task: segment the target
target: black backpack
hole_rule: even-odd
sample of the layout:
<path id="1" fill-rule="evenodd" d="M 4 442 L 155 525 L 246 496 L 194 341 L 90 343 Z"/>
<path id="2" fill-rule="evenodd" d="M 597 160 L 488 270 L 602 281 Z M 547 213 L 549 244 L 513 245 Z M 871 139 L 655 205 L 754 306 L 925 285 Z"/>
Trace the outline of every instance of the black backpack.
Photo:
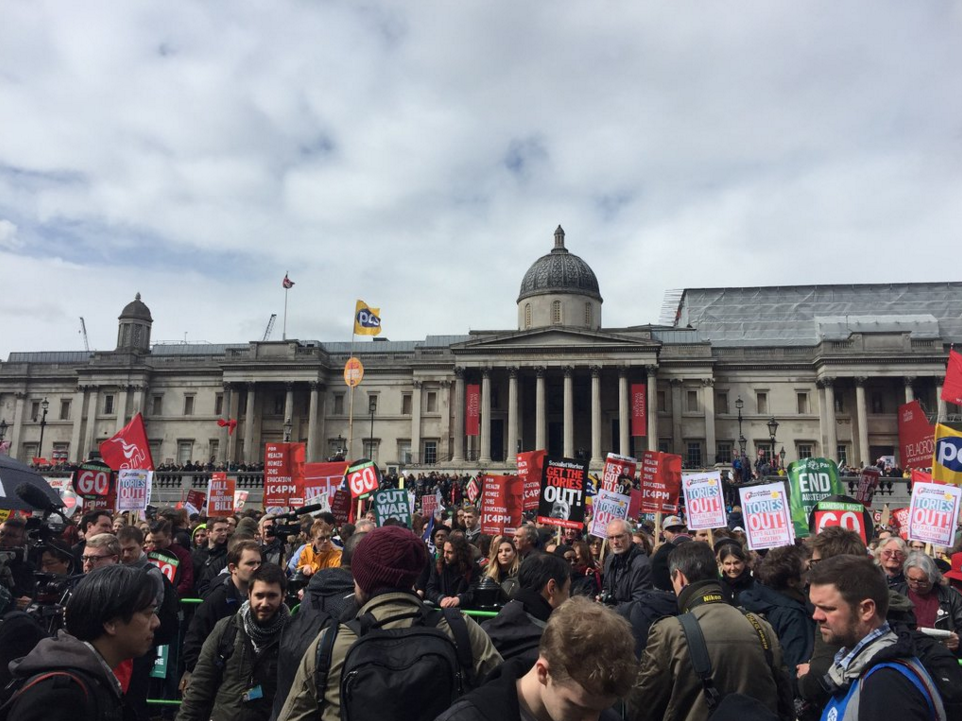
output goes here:
<path id="1" fill-rule="evenodd" d="M 155 610 L 161 625 L 154 632 L 154 646 L 173 644 L 178 645 L 178 637 L 180 630 L 181 616 L 180 599 L 177 591 L 166 575 L 161 572 L 160 575 L 163 580 L 164 594 L 162 604 Z"/>
<path id="2" fill-rule="evenodd" d="M 391 721 L 395 719 L 431 721 L 451 706 L 459 697 L 473 686 L 473 658 L 466 622 L 457 608 L 429 610 L 422 605 L 412 611 L 378 620 L 369 612 L 347 623 L 330 626 L 318 645 L 316 656 L 315 685 L 319 708 L 323 709 L 324 697 L 334 643 L 341 625 L 350 629 L 357 637 L 345 656 L 340 681 L 341 720 L 346 721 Z M 386 629 L 386 623 L 412 618 L 412 626 Z M 455 639 L 437 627 L 442 618 L 446 619 Z"/>
<path id="3" fill-rule="evenodd" d="M 957 657 L 938 640 L 919 631 L 911 631 L 917 657 L 931 678 L 941 697 L 946 714 L 948 721 L 962 721 L 962 670 Z"/>
<path id="4" fill-rule="evenodd" d="M 31 615 L 23 611 L 11 611 L 3 616 L 0 620 L 0 689 L 5 687 L 14 679 L 9 670 L 9 663 L 13 660 L 27 656 L 41 640 L 49 635 L 44 627 Z"/>
<path id="5" fill-rule="evenodd" d="M 48 684 L 50 688 L 66 688 L 73 684 L 79 685 L 83 693 L 85 702 L 81 719 L 97 719 L 101 721 L 120 721 L 123 717 L 122 706 L 118 703 L 109 703 L 103 697 L 106 692 L 98 681 L 87 674 L 76 669 L 56 669 L 46 672 L 42 672 L 29 677 L 15 679 L 5 686 L 2 691 L 0 711 L 0 721 L 7 721 L 11 710 L 21 696 L 35 686 L 42 683 Z"/>

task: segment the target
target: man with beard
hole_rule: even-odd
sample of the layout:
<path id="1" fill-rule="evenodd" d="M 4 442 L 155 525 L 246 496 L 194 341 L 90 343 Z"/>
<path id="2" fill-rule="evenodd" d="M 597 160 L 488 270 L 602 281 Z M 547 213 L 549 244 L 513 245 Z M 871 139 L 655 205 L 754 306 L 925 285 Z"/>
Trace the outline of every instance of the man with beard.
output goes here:
<path id="1" fill-rule="evenodd" d="M 607 537 L 612 551 L 605 563 L 602 594 L 602 598 L 606 604 L 613 606 L 640 599 L 644 592 L 652 588 L 651 565 L 647 556 L 641 546 L 633 542 L 631 529 L 625 520 L 615 519 L 607 525 Z"/>
<path id="2" fill-rule="evenodd" d="M 176 721 L 266 721 L 270 716 L 277 685 L 277 663 L 281 634 L 291 616 L 283 601 L 288 581 L 283 570 L 274 564 L 263 564 L 251 573 L 247 599 L 236 614 L 220 620 L 204 643 Z"/>

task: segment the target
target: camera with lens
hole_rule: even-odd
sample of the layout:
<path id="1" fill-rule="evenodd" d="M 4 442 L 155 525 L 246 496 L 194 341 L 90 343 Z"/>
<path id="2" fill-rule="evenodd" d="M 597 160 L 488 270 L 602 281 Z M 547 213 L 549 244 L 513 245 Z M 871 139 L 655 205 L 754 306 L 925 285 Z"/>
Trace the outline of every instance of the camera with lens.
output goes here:
<path id="1" fill-rule="evenodd" d="M 605 605 L 609 606 L 613 606 L 617 605 L 617 603 L 612 592 L 609 590 L 603 590 L 600 596 L 600 602 Z"/>
<path id="2" fill-rule="evenodd" d="M 69 592 L 84 575 L 64 576 L 42 572 L 35 572 L 36 588 L 31 602 L 24 611 L 36 620 L 52 635 L 63 626 L 63 614 Z"/>
<path id="3" fill-rule="evenodd" d="M 289 536 L 297 536 L 302 530 L 299 524 L 290 523 L 282 524 L 276 521 L 263 529 L 266 538 L 272 538 L 279 537 L 284 540 Z"/>

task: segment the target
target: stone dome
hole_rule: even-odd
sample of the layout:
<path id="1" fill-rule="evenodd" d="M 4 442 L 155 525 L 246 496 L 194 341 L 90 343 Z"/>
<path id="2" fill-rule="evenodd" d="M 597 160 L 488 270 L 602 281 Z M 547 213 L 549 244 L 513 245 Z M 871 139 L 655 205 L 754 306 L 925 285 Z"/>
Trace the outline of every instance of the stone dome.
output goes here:
<path id="1" fill-rule="evenodd" d="M 143 320 L 148 322 L 152 322 L 152 317 L 149 308 L 142 302 L 140 293 L 137 292 L 134 300 L 125 306 L 119 318 L 120 320 L 127 319 L 132 319 Z"/>
<path id="2" fill-rule="evenodd" d="M 594 273 L 587 263 L 576 255 L 570 253 L 564 246 L 564 232 L 560 224 L 554 234 L 556 244 L 549 254 L 544 255 L 534 262 L 525 274 L 521 284 L 518 302 L 533 296 L 552 294 L 575 294 L 602 301 L 598 282 Z"/>

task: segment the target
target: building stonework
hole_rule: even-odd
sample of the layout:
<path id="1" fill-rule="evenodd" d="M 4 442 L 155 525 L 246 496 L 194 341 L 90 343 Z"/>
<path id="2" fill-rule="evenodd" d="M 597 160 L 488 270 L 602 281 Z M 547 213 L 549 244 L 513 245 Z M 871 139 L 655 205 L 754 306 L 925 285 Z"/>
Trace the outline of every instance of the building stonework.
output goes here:
<path id="1" fill-rule="evenodd" d="M 307 460 L 321 460 L 342 451 L 349 457 L 372 456 L 379 464 L 409 470 L 512 469 L 516 451 L 547 448 L 551 455 L 588 458 L 597 469 L 609 451 L 636 456 L 649 447 L 677 453 L 693 468 L 728 462 L 742 435 L 748 456 L 770 451 L 769 419 L 778 420 L 775 452 L 785 449 L 787 462 L 811 454 L 857 465 L 898 453 L 897 408 L 915 398 L 935 416 L 949 345 L 962 339 L 962 283 L 931 283 L 701 289 L 685 289 L 674 307 L 674 324 L 602 328 L 600 289 L 587 263 L 567 252 L 559 226 L 553 251 L 536 262 L 525 276 L 517 302 L 518 329 L 355 344 L 365 370 L 363 381 L 352 396 L 342 377 L 351 344 L 292 340 L 220 345 L 203 344 L 149 345 L 152 314 L 138 296 L 120 315 L 117 350 L 105 352 L 14 352 L 0 366 L 0 414 L 13 457 L 80 460 L 142 411 L 155 463 L 198 461 L 253 463 L 262 461 L 264 443 L 282 441 L 289 425 L 291 440 L 307 443 Z M 629 388 L 647 383 L 647 437 L 630 437 Z M 481 390 L 480 436 L 465 437 L 465 387 L 477 383 Z M 40 449 L 41 400 L 50 403 Z M 236 419 L 234 434 L 217 424 L 218 419 Z"/>

